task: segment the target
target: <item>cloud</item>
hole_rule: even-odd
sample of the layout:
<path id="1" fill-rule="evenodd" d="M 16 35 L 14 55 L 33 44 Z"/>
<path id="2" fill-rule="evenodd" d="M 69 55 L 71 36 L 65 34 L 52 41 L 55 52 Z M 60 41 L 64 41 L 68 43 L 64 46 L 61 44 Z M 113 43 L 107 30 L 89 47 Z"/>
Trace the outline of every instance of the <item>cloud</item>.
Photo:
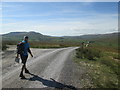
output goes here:
<path id="1" fill-rule="evenodd" d="M 37 17 L 46 16 L 50 16 L 52 14 L 49 13 L 45 13 L 47 14 L 25 14 L 21 15 L 23 14 L 19 15 L 3 15 L 3 17 Z"/>
<path id="2" fill-rule="evenodd" d="M 118 14 L 115 13 L 111 14 L 107 13 L 109 14 L 103 14 L 93 11 L 89 11 L 91 12 L 87 11 L 87 12 L 82 10 L 78 10 L 68 9 L 64 9 L 62 10 L 56 11 L 58 10 L 54 11 L 46 12 L 43 13 L 43 12 L 39 14 L 32 14 L 34 13 L 28 14 L 13 14 L 15 13 L 9 14 L 3 14 L 3 17 L 46 17 L 47 16 L 52 17 L 56 16 L 54 17 L 58 16 L 62 17 L 60 16 L 66 16 L 66 19 L 68 15 L 69 17 L 68 18 L 72 17 L 73 18 L 80 17 L 81 18 L 82 17 L 83 19 L 83 15 L 85 17 L 104 17 L 102 18 L 110 16 L 109 17 L 111 16 L 112 17 L 118 17 Z"/>
<path id="3" fill-rule="evenodd" d="M 2 8 L 11 8 L 22 7 L 24 5 L 20 5 L 18 4 L 16 5 L 12 4 L 8 3 L 10 4 L 6 3 L 3 3 L 2 6 Z"/>
<path id="4" fill-rule="evenodd" d="M 15 4 L 15 6 L 12 2 L 12 4 L 8 3 L 5 3 L 3 6 L 3 8 L 6 7 L 3 11 L 3 17 L 7 18 L 7 17 L 11 18 L 22 17 L 20 18 L 29 17 L 31 18 L 32 16 L 33 18 L 36 17 L 47 17 L 45 16 L 54 17 L 58 16 L 65 17 L 63 16 L 67 17 L 67 16 L 75 18 L 73 17 L 84 17 L 82 16 L 87 17 L 93 17 L 100 16 L 102 14 L 100 13 L 99 13 L 93 10 L 93 11 L 90 10 L 89 12 L 89 8 L 87 11 L 80 7 L 83 7 L 81 6 L 75 5 L 72 6 L 68 4 L 64 5 L 60 4 L 62 3 L 58 4 L 55 4 L 51 3 L 53 4 L 48 3 L 51 5 L 50 8 L 52 5 L 52 8 L 56 9 L 52 11 L 50 10 L 49 12 L 49 10 L 45 12 L 43 12 L 39 11 L 39 15 L 37 11 L 37 14 L 36 14 L 32 12 L 33 13 L 27 13 L 27 12 L 31 10 L 28 8 L 27 9 L 23 6 L 25 5 L 19 4 Z M 92 2 L 89 2 L 85 3 L 87 2 L 83 2 L 80 4 L 83 5 L 82 4 L 85 5 L 86 8 L 88 5 L 92 5 Z M 115 17 L 115 14 L 103 14 L 107 16 L 108 15 L 114 15 Z M 26 10 L 26 13 L 22 13 L 23 12 L 25 12 Z M 15 11 L 13 12 L 12 12 L 10 11 Z M 29 7 L 31 6 L 26 6 Z M 79 6 L 79 10 L 78 8 Z M 16 11 L 18 12 L 14 12 Z M 19 13 L 20 11 L 21 13 Z"/>
<path id="5" fill-rule="evenodd" d="M 14 15 L 16 11 L 20 11 L 25 10 L 24 5 L 23 5 L 20 3 L 15 4 L 17 3 L 15 2 L 11 3 L 13 2 L 3 2 L 1 7 L 3 11 L 3 13 L 7 13 L 9 15 L 10 12 L 13 12 Z"/>
<path id="6" fill-rule="evenodd" d="M 67 5 L 69 6 L 62 5 L 65 7 L 59 6 L 53 6 L 54 8 L 58 8 L 52 11 L 48 11 L 40 13 L 42 14 L 36 13 L 38 14 L 30 13 L 31 14 L 27 13 L 23 14 L 24 13 L 17 14 L 11 13 L 13 14 L 3 14 L 3 28 L 2 33 L 5 33 L 13 31 L 35 31 L 48 35 L 63 36 L 70 35 L 70 36 L 86 34 L 103 33 L 112 32 L 117 31 L 118 21 L 117 22 L 118 16 L 118 14 L 114 13 L 100 13 L 96 11 L 96 12 L 92 10 L 92 11 L 87 10 L 87 12 L 83 9 L 75 9 L 78 7 L 74 5 L 73 7 L 69 8 L 71 6 Z M 11 6 L 7 5 L 5 6 L 9 7 L 14 8 Z M 90 3 L 86 4 L 87 5 L 91 5 L 91 1 Z M 17 11 L 20 8 L 16 8 Z M 84 2 L 83 4 L 85 4 Z"/>
<path id="7" fill-rule="evenodd" d="M 35 31 L 39 32 L 43 34 L 49 35 L 60 36 L 64 36 L 68 35 L 69 36 L 73 36 L 85 34 L 99 34 L 111 32 L 115 32 L 118 30 L 116 29 L 118 25 L 117 19 L 113 18 L 109 17 L 111 16 L 106 17 L 106 15 L 103 15 L 102 17 L 104 16 L 104 18 L 91 19 L 87 20 L 82 20 L 79 18 L 71 18 L 67 19 L 63 18 L 63 20 L 59 19 L 59 18 L 47 20 L 45 21 L 25 21 L 13 23 L 9 23 L 3 24 L 3 32 L 5 33 L 13 31 Z"/>

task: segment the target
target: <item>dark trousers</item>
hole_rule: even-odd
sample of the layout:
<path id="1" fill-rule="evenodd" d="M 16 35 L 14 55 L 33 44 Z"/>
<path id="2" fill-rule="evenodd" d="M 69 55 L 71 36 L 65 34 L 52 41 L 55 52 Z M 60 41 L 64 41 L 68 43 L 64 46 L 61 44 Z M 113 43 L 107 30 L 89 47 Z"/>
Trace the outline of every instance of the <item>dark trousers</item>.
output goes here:
<path id="1" fill-rule="evenodd" d="M 29 55 L 26 55 L 20 54 L 21 59 L 23 64 L 27 64 L 26 63 L 28 56 Z"/>
<path id="2" fill-rule="evenodd" d="M 26 63 L 28 56 L 29 55 L 26 55 L 20 54 L 21 59 L 23 64 L 21 71 L 21 74 L 23 74 L 23 71 L 28 69 L 26 67 Z"/>

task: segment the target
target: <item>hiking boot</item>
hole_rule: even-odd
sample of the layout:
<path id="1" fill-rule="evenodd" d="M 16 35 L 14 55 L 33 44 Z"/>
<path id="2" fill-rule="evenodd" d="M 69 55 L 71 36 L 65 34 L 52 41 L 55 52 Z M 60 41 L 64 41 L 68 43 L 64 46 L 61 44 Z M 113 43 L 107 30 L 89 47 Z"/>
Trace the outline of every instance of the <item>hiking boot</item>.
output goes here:
<path id="1" fill-rule="evenodd" d="M 24 74 L 20 73 L 19 77 L 22 77 L 23 75 Z"/>
<path id="2" fill-rule="evenodd" d="M 24 75 L 22 73 L 18 76 L 22 78 L 20 79 L 26 79 Z"/>
<path id="3" fill-rule="evenodd" d="M 31 74 L 30 73 L 27 69 L 26 70 L 25 68 L 25 73 Z"/>
<path id="4" fill-rule="evenodd" d="M 24 75 L 20 78 L 22 79 L 26 79 Z"/>

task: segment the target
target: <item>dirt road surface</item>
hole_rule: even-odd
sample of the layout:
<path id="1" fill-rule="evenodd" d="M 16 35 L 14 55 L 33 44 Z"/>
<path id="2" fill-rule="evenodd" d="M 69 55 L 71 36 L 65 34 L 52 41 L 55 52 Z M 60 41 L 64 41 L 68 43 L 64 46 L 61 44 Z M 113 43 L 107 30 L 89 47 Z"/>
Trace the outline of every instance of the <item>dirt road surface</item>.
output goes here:
<path id="1" fill-rule="evenodd" d="M 80 82 L 80 78 L 79 78 L 84 72 L 84 70 L 83 69 L 79 69 L 75 63 L 73 62 L 74 52 L 77 47 L 68 47 L 68 48 L 50 49 L 31 49 L 33 53 L 34 57 L 33 58 L 29 56 L 27 63 L 28 70 L 32 73 L 30 74 L 23 73 L 25 74 L 26 79 L 20 79 L 19 76 L 22 64 L 20 63 L 16 63 L 15 60 L 14 61 L 16 55 L 14 49 L 10 49 L 2 53 L 2 88 L 53 88 L 51 89 L 62 88 L 60 89 L 66 88 L 75 90 L 77 88 L 81 88 L 83 87 L 81 83 Z"/>

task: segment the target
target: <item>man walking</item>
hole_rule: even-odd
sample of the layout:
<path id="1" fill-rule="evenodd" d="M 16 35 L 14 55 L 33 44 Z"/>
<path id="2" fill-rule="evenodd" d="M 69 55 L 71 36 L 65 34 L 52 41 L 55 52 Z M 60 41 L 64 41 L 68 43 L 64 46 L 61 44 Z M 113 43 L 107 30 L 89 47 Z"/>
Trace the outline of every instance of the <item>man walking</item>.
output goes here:
<path id="1" fill-rule="evenodd" d="M 22 78 L 20 79 L 25 79 L 25 75 L 24 77 L 23 72 L 25 69 L 25 73 L 31 74 L 30 73 L 27 69 L 26 67 L 26 63 L 28 56 L 28 51 L 33 58 L 33 55 L 32 55 L 28 41 L 28 36 L 24 36 L 24 37 L 23 41 L 18 44 L 17 49 L 18 49 L 17 52 L 17 57 L 15 58 L 19 58 L 19 54 L 20 55 L 23 65 L 21 71 L 20 75 L 18 75 Z"/>

